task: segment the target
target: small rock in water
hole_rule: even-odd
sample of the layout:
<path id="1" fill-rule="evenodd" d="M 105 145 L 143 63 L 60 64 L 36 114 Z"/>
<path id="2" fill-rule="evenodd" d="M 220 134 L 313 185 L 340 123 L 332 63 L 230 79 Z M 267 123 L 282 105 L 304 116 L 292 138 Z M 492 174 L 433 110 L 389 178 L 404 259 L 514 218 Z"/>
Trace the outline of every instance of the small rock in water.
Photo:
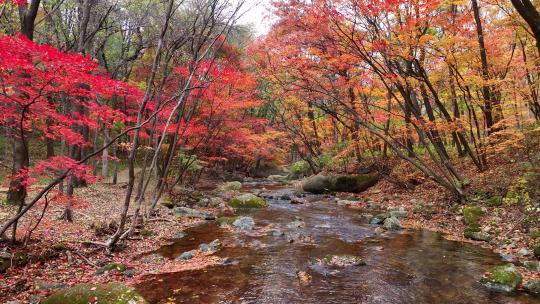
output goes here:
<path id="1" fill-rule="evenodd" d="M 397 218 L 391 217 L 386 219 L 385 218 L 383 226 L 386 230 L 393 231 L 401 230 L 402 228 L 400 221 Z"/>
<path id="2" fill-rule="evenodd" d="M 291 198 L 289 194 L 282 194 L 280 197 L 281 200 L 291 200 Z"/>
<path id="3" fill-rule="evenodd" d="M 293 229 L 296 228 L 300 228 L 305 227 L 305 222 L 297 220 L 292 222 L 288 224 L 287 223 L 287 228 Z"/>
<path id="4" fill-rule="evenodd" d="M 188 260 L 192 259 L 195 255 L 195 253 L 192 249 L 192 251 L 188 251 L 181 254 L 177 259 L 178 260 Z"/>
<path id="5" fill-rule="evenodd" d="M 313 259 L 312 264 L 327 266 L 340 267 L 359 266 L 366 265 L 365 261 L 361 258 L 357 256 L 351 255 L 328 255 L 320 259 Z"/>
<path id="6" fill-rule="evenodd" d="M 218 251 L 221 247 L 221 241 L 218 239 L 213 240 L 210 244 L 209 242 L 209 245 L 210 249 L 215 252 L 216 251 Z"/>
<path id="7" fill-rule="evenodd" d="M 507 254 L 501 254 L 501 259 L 502 257 L 503 261 L 511 263 L 516 263 L 518 260 L 516 256 L 515 255 Z"/>
<path id="8" fill-rule="evenodd" d="M 199 250 L 202 252 L 209 252 L 210 250 L 210 248 L 208 244 L 204 243 L 199 245 Z"/>
<path id="9" fill-rule="evenodd" d="M 233 265 L 235 263 L 234 260 L 229 257 L 226 257 L 221 260 L 221 265 Z"/>
<path id="10" fill-rule="evenodd" d="M 378 228 L 375 228 L 374 233 L 376 235 L 380 235 L 384 233 L 384 229 L 380 227 L 376 227 Z"/>
<path id="11" fill-rule="evenodd" d="M 389 215 L 382 213 L 384 214 L 378 214 L 372 217 L 370 221 L 370 224 L 377 225 L 383 224 L 383 223 L 388 216 Z"/>
<path id="12" fill-rule="evenodd" d="M 285 233 L 283 231 L 279 230 L 273 230 L 271 233 L 272 236 L 275 237 L 284 237 L 285 235 Z"/>
<path id="13" fill-rule="evenodd" d="M 302 198 L 294 198 L 289 202 L 292 204 L 305 204 L 306 202 L 306 200 Z"/>
<path id="14" fill-rule="evenodd" d="M 301 284 L 306 285 L 312 282 L 312 276 L 307 273 L 308 272 L 302 271 L 297 271 L 296 273 L 297 277 Z"/>
<path id="15" fill-rule="evenodd" d="M 242 230 L 252 230 L 254 227 L 255 223 L 252 217 L 241 217 L 237 219 L 231 224 L 235 227 Z"/>
<path id="16" fill-rule="evenodd" d="M 175 239 L 181 239 L 187 236 L 187 234 L 185 232 L 181 231 L 177 232 L 176 232 L 173 237 Z"/>

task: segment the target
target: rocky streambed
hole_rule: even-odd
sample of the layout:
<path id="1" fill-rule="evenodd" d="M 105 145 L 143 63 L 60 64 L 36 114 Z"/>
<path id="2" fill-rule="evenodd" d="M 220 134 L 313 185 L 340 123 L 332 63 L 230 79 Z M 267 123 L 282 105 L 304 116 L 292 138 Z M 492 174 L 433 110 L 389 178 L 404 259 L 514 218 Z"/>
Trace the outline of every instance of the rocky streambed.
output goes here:
<path id="1" fill-rule="evenodd" d="M 378 206 L 364 210 L 346 209 L 347 201 L 336 201 L 335 197 L 320 195 L 296 195 L 294 190 L 273 184 L 251 183 L 244 186 L 241 191 L 256 193 L 266 201 L 265 205 L 252 201 L 253 197 L 247 195 L 234 202 L 236 206 L 263 207 L 259 208 L 239 208 L 232 214 L 214 217 L 202 214 L 208 221 L 185 231 L 177 241 L 160 249 L 158 253 L 167 259 L 188 260 L 197 252 L 206 251 L 220 257 L 222 262 L 210 268 L 147 276 L 134 289 L 152 303 L 388 303 L 540 303 L 539 299 L 524 293 L 511 293 L 498 291 L 495 281 L 488 282 L 482 279 L 485 272 L 503 263 L 500 257 L 486 249 L 469 244 L 446 240 L 439 234 L 422 230 L 402 230 L 399 219 L 408 215 L 403 209 L 376 211 Z"/>

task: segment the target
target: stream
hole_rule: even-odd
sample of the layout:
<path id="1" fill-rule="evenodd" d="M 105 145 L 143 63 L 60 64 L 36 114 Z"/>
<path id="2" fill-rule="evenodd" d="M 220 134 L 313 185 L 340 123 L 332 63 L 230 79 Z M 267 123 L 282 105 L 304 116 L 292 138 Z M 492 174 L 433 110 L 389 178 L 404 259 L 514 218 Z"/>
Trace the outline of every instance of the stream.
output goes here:
<path id="1" fill-rule="evenodd" d="M 494 292 L 481 285 L 478 281 L 489 267 L 503 263 L 501 258 L 487 249 L 469 244 L 446 240 L 440 234 L 422 230 L 407 230 L 375 236 L 374 227 L 361 215 L 362 211 L 337 206 L 332 198 L 310 194 L 305 198 L 311 203 L 294 205 L 288 200 L 278 199 L 284 193 L 290 193 L 292 189 L 256 183 L 248 186 L 242 191 L 266 188 L 276 199 L 267 199 L 269 208 L 250 211 L 248 215 L 254 218 L 257 228 L 268 227 L 285 232 L 285 237 L 266 232 L 259 236 L 243 232 L 237 232 L 221 228 L 214 222 L 207 222 L 186 230 L 188 236 L 158 250 L 160 254 L 171 259 L 186 251 L 198 248 L 199 244 L 218 239 L 225 245 L 216 255 L 229 258 L 236 262 L 231 265 L 216 266 L 200 270 L 150 276 L 135 288 L 152 303 L 330 303 L 450 303 L 454 304 L 477 303 L 540 303 L 540 299 L 523 294 L 508 295 Z M 336 273 L 322 271 L 309 266 L 312 258 L 321 258 L 328 254 L 350 254 L 362 257 L 368 265 L 347 267 Z M 297 271 L 304 271 L 312 276 L 312 282 L 303 285 L 297 277 Z M 301 217 L 305 227 L 295 227 Z"/>

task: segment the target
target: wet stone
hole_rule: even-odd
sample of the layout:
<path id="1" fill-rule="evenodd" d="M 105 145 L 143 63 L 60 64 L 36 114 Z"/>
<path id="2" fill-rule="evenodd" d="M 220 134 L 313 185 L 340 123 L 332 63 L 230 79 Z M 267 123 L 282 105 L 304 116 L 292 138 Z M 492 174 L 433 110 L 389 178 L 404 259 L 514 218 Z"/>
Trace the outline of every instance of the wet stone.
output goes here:
<path id="1" fill-rule="evenodd" d="M 189 251 L 182 253 L 178 258 L 177 256 L 177 260 L 188 260 L 192 259 L 195 255 L 195 251 L 191 250 L 193 251 Z"/>

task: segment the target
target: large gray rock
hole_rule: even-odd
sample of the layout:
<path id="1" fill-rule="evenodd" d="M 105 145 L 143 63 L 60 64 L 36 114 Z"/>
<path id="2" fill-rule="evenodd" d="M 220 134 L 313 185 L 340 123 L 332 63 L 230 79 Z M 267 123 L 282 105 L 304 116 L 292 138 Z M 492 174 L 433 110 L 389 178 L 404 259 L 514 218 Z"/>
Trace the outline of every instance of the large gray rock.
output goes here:
<path id="1" fill-rule="evenodd" d="M 239 229 L 244 230 L 251 230 L 254 228 L 255 224 L 253 218 L 249 217 L 240 217 L 233 222 L 232 225 L 233 226 Z"/>
<path id="2" fill-rule="evenodd" d="M 200 211 L 193 209 L 185 207 L 178 207 L 174 209 L 177 217 L 202 218 L 201 219 L 209 220 L 213 220 L 217 217 L 215 215 L 209 212 L 204 211 Z"/>
<path id="3" fill-rule="evenodd" d="M 364 191 L 377 183 L 379 179 L 377 175 L 372 174 L 368 174 L 349 176 L 344 175 L 342 176 L 330 176 L 319 174 L 318 175 L 312 176 L 303 181 L 302 186 L 304 191 L 317 194 L 332 192 L 344 192 L 359 193 Z"/>
<path id="4" fill-rule="evenodd" d="M 332 181 L 331 177 L 322 175 L 316 175 L 308 178 L 303 181 L 302 186 L 303 190 L 307 192 L 318 194 L 326 193 L 328 192 L 332 192 Z"/>
<path id="5" fill-rule="evenodd" d="M 391 231 L 395 231 L 403 229 L 402 228 L 402 226 L 400 222 L 397 218 L 393 217 L 388 217 L 390 218 L 385 219 L 383 225 L 384 229 Z"/>

